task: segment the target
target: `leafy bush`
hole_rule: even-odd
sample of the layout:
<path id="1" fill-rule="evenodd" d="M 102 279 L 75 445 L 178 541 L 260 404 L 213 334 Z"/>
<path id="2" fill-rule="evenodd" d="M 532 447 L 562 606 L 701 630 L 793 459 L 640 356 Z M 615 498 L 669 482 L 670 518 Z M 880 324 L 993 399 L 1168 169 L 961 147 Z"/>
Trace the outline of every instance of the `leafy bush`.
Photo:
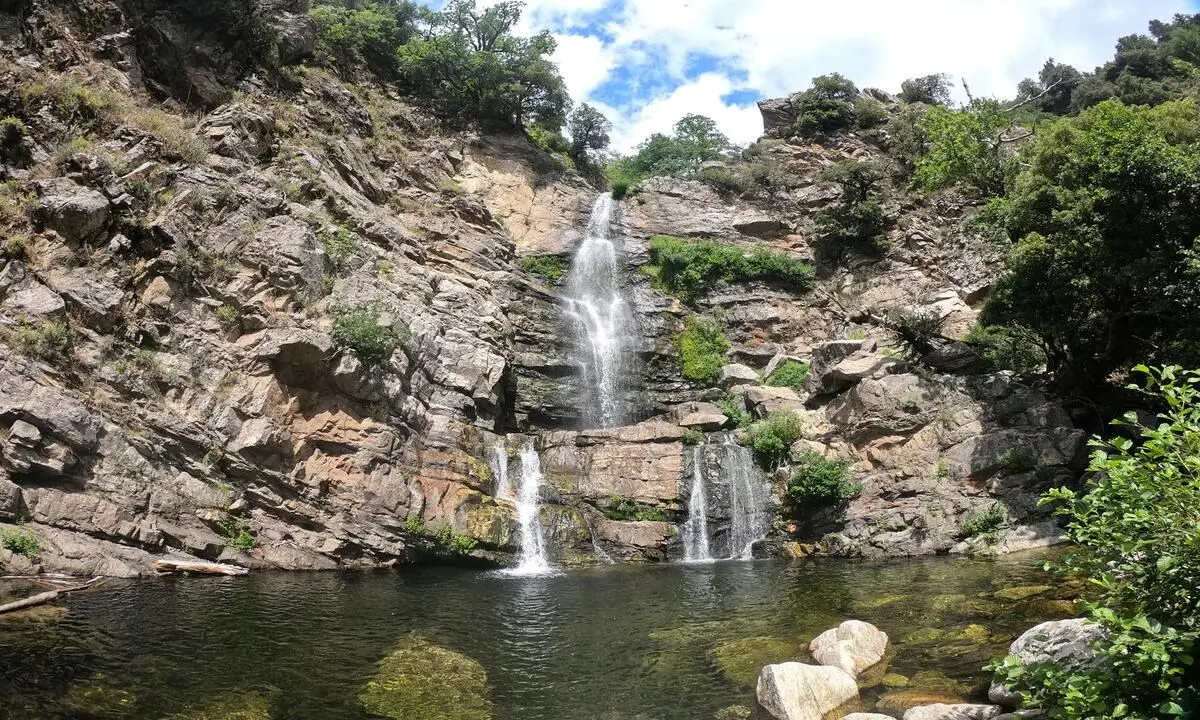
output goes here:
<path id="1" fill-rule="evenodd" d="M 358 243 L 354 235 L 344 228 L 334 228 L 320 233 L 318 239 L 327 257 L 334 268 L 340 271 L 354 255 L 358 247 Z"/>
<path id="2" fill-rule="evenodd" d="M 639 145 L 633 155 L 616 158 L 606 166 L 605 173 L 614 186 L 614 197 L 621 197 L 625 192 L 617 193 L 618 180 L 626 192 L 643 179 L 660 176 L 681 177 L 685 178 L 693 176 L 703 163 L 724 158 L 731 152 L 732 146 L 726 136 L 720 132 L 713 120 L 702 115 L 690 114 L 680 119 L 674 126 L 671 135 L 655 133 Z"/>
<path id="3" fill-rule="evenodd" d="M 408 330 L 402 325 L 381 324 L 380 312 L 373 305 L 355 308 L 334 308 L 333 313 L 332 335 L 337 343 L 354 351 L 363 362 L 370 364 L 381 364 L 387 362 L 395 351 L 407 340 Z"/>
<path id="4" fill-rule="evenodd" d="M 48 361 L 61 360 L 66 358 L 70 352 L 72 343 L 69 325 L 65 321 L 47 320 L 34 324 L 21 324 L 10 336 L 10 341 L 21 351 L 28 355 Z"/>
<path id="5" fill-rule="evenodd" d="M 18 528 L 16 529 L 0 531 L 0 546 L 17 555 L 21 555 L 33 562 L 37 562 L 42 551 L 41 545 L 35 534 L 27 528 Z"/>
<path id="6" fill-rule="evenodd" d="M 777 283 L 795 292 L 805 292 L 811 288 L 814 276 L 811 266 L 786 254 L 758 247 L 748 255 L 739 247 L 706 239 L 688 240 L 659 234 L 650 240 L 650 254 L 653 265 L 651 271 L 658 287 L 679 297 L 686 302 L 691 302 L 723 282 L 747 282 L 756 280 Z"/>
<path id="7" fill-rule="evenodd" d="M 767 386 L 788 387 L 798 392 L 802 392 L 811 369 L 810 364 L 791 360 L 779 364 L 766 380 Z"/>
<path id="8" fill-rule="evenodd" d="M 750 415 L 731 398 L 727 397 L 723 399 L 718 400 L 716 404 L 720 407 L 722 411 L 732 422 L 735 427 L 740 428 L 748 427 L 752 419 Z"/>
<path id="9" fill-rule="evenodd" d="M 899 98 L 904 103 L 923 103 L 929 105 L 949 105 L 951 81 L 950 75 L 942 73 L 923 76 L 906 80 L 902 82 Z"/>
<path id="10" fill-rule="evenodd" d="M 255 547 L 257 542 L 247 523 L 242 519 L 226 514 L 218 523 L 218 531 L 227 546 L 242 552 L 247 552 Z"/>
<path id="11" fill-rule="evenodd" d="M 684 330 L 674 338 L 680 354 L 682 375 L 691 382 L 707 386 L 715 383 L 725 362 L 725 353 L 730 349 L 730 343 L 725 337 L 719 324 L 713 319 L 702 316 L 690 316 L 684 320 Z"/>
<path id="12" fill-rule="evenodd" d="M 682 430 L 681 441 L 684 445 L 694 446 L 703 443 L 704 439 L 704 432 L 690 428 L 686 428 Z"/>
<path id="13" fill-rule="evenodd" d="M 862 488 L 850 480 L 850 469 L 851 461 L 844 459 L 829 459 L 818 453 L 809 451 L 800 454 L 796 460 L 796 464 L 788 484 L 788 492 L 790 500 L 799 508 L 810 508 L 840 504 L 857 497 Z"/>
<path id="14" fill-rule="evenodd" d="M 1200 506 L 1200 476 L 1197 472 L 1200 443 L 1200 372 L 1171 367 L 1156 369 L 1139 366 L 1134 371 L 1145 376 L 1146 386 L 1165 409 L 1156 422 L 1141 426 L 1133 412 L 1117 423 L 1140 435 L 1138 442 L 1119 436 L 1109 440 L 1093 438 L 1088 486 L 1080 491 L 1064 488 L 1050 491 L 1042 501 L 1066 519 L 1066 534 L 1080 550 L 1068 559 L 1063 569 L 1083 574 L 1098 595 L 1087 606 L 1089 618 L 1107 628 L 1109 635 L 1095 646 L 1103 662 L 1096 670 L 1077 672 L 1046 664 L 1022 665 L 1019 658 L 1011 656 L 991 665 L 1000 681 L 1022 694 L 1026 706 L 1042 709 L 1050 720 L 1081 720 L 1099 717 L 1120 717 L 1136 719 L 1189 717 L 1200 707 L 1200 666 L 1193 661 L 1200 639 L 1200 528 L 1195 512 Z"/>
<path id="15" fill-rule="evenodd" d="M 345 71 L 361 64 L 380 77 L 393 79 L 398 73 L 397 48 L 412 39 L 416 33 L 417 8 L 412 2 L 379 2 L 368 0 L 350 7 L 324 2 L 315 3 L 309 12 L 317 34 L 316 53 L 318 59 L 329 66 Z"/>
<path id="16" fill-rule="evenodd" d="M 405 531 L 414 535 L 423 535 L 425 531 L 425 522 L 423 517 L 419 514 L 411 514 L 406 517 L 404 524 Z"/>
<path id="17" fill-rule="evenodd" d="M 972 345 L 991 371 L 1009 370 L 1020 374 L 1033 372 L 1045 365 L 1046 361 L 1045 351 L 1041 348 L 1032 332 L 1018 326 L 1000 326 L 975 324 L 963 340 Z"/>
<path id="18" fill-rule="evenodd" d="M 995 532 L 1003 525 L 1005 518 L 1004 510 L 999 503 L 993 503 L 984 510 L 976 509 L 967 513 L 962 523 L 962 532 L 969 537 L 982 536 L 994 539 Z"/>
<path id="19" fill-rule="evenodd" d="M 815 136 L 853 127 L 855 123 L 855 102 L 858 97 L 858 90 L 852 81 L 837 73 L 812 78 L 812 87 L 793 96 L 793 102 L 798 111 L 795 130 L 802 136 Z"/>
<path id="20" fill-rule="evenodd" d="M 854 113 L 857 126 L 862 129 L 870 129 L 885 124 L 889 118 L 886 107 L 878 101 L 867 97 L 858 97 L 854 103 Z"/>
<path id="21" fill-rule="evenodd" d="M 619 495 L 610 496 L 608 504 L 600 510 L 608 519 L 620 521 L 665 521 L 668 517 L 663 509 L 647 505 Z"/>
<path id="22" fill-rule="evenodd" d="M 1036 456 L 1032 449 L 1023 446 L 1014 446 L 1003 453 L 1000 459 L 1001 471 L 1007 475 L 1017 474 L 1032 471 L 1036 466 Z"/>
<path id="23" fill-rule="evenodd" d="M 557 282 L 567 273 L 568 263 L 561 255 L 531 255 L 523 258 L 520 263 L 521 267 L 528 272 L 545 278 L 551 281 Z"/>
<path id="24" fill-rule="evenodd" d="M 998 102 L 991 100 L 978 100 L 968 107 L 955 110 L 940 106 L 931 107 L 920 120 L 920 130 L 927 139 L 926 150 L 917 161 L 914 182 L 919 189 L 929 192 L 958 185 L 971 189 L 985 197 L 1004 192 L 1006 173 L 1012 158 L 998 138 L 1011 128 L 1013 121 Z"/>
<path id="25" fill-rule="evenodd" d="M 778 411 L 772 413 L 766 418 L 751 424 L 745 435 L 746 443 L 753 449 L 759 462 L 769 469 L 775 468 L 788 456 L 791 446 L 802 437 L 803 426 L 801 418 L 792 411 Z"/>
<path id="26" fill-rule="evenodd" d="M 468 554 L 476 548 L 478 541 L 469 535 L 458 533 L 447 523 L 438 523 L 429 535 L 430 539 L 441 548 L 462 555 Z"/>

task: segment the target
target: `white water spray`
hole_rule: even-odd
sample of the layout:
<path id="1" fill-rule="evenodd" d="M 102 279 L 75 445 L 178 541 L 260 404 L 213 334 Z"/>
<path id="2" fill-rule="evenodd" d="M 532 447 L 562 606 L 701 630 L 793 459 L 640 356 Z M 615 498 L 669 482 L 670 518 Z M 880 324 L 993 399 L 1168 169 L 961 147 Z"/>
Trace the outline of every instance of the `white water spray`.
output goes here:
<path id="1" fill-rule="evenodd" d="M 703 453 L 699 445 L 693 450 L 693 478 L 688 500 L 688 514 L 682 529 L 685 562 L 708 562 L 713 560 L 709 547 L 707 512 L 707 502 L 705 494 L 703 472 Z"/>
<path id="2" fill-rule="evenodd" d="M 517 500 L 518 518 L 520 526 L 520 559 L 517 567 L 507 571 L 511 575 L 540 575 L 554 572 L 546 559 L 539 509 L 539 494 L 542 477 L 539 457 L 531 441 L 527 441 L 521 450 L 521 476 Z"/>
<path id="3" fill-rule="evenodd" d="M 730 516 L 731 520 L 729 542 L 730 559 L 751 559 L 753 543 L 766 536 L 770 528 L 770 507 L 771 499 L 769 482 L 757 468 L 750 450 L 727 438 L 722 450 L 722 472 L 729 484 L 731 506 Z"/>

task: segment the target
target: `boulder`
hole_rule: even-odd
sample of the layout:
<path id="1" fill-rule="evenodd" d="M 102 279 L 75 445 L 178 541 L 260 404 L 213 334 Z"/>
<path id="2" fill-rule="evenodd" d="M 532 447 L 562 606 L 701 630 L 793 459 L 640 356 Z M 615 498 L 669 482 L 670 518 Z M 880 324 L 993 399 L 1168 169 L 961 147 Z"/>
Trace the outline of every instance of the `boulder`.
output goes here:
<path id="1" fill-rule="evenodd" d="M 854 677 L 883 659 L 889 640 L 888 636 L 872 624 L 856 620 L 849 620 L 819 635 L 810 642 L 809 649 L 814 659 L 822 665 L 838 667 Z"/>
<path id="2" fill-rule="evenodd" d="M 756 695 L 759 704 L 770 720 L 821 720 L 829 712 L 858 697 L 858 688 L 853 677 L 838 667 L 806 665 L 795 661 L 765 666 L 760 672 L 757 684 Z"/>
<path id="3" fill-rule="evenodd" d="M 723 389 L 727 389 L 742 385 L 752 385 L 760 383 L 761 379 L 757 372 L 747 366 L 739 364 L 729 364 L 721 368 L 719 379 L 719 384 Z"/>
<path id="4" fill-rule="evenodd" d="M 745 397 L 747 406 L 756 417 L 764 417 L 773 412 L 787 410 L 798 412 L 803 411 L 804 407 L 803 403 L 795 391 L 786 387 L 762 386 L 748 386 L 745 391 Z"/>
<path id="5" fill-rule="evenodd" d="M 764 131 L 764 136 L 774 138 L 784 138 L 793 133 L 793 127 L 796 117 L 796 110 L 790 97 L 760 100 L 757 104 L 763 121 Z"/>
<path id="6" fill-rule="evenodd" d="M 68 180 L 60 180 L 44 186 L 41 204 L 41 210 L 47 226 L 57 232 L 69 241 L 81 242 L 89 239 L 104 227 L 108 220 L 110 204 L 108 198 L 98 191 L 78 185 Z"/>
<path id="7" fill-rule="evenodd" d="M 719 430 L 728 424 L 729 418 L 717 408 L 715 412 L 705 411 L 699 411 L 687 414 L 679 419 L 677 423 L 680 427 L 707 432 Z"/>
<path id="8" fill-rule="evenodd" d="M 315 50 L 316 30 L 312 21 L 304 14 L 289 12 L 282 12 L 274 17 L 272 24 L 274 32 L 274 38 L 280 63 L 293 64 L 312 56 Z"/>
<path id="9" fill-rule="evenodd" d="M 858 351 L 850 356 L 839 361 L 831 367 L 827 368 L 820 380 L 820 393 L 834 393 L 841 392 L 855 385 L 863 379 L 883 376 L 891 368 L 899 364 L 900 360 L 863 351 Z"/>
<path id="10" fill-rule="evenodd" d="M 45 286 L 30 279 L 17 289 L 9 292 L 3 301 L 3 307 L 6 311 L 20 316 L 35 317 L 46 317 L 62 315 L 65 311 L 66 305 L 60 296 Z"/>
<path id="11" fill-rule="evenodd" d="M 778 218 L 752 211 L 746 211 L 735 217 L 732 224 L 733 228 L 743 234 L 764 239 L 768 239 L 777 235 L 785 229 L 785 225 Z"/>
<path id="12" fill-rule="evenodd" d="M 902 720 L 991 720 L 1001 713 L 1002 709 L 996 705 L 976 704 L 932 704 L 914 707 L 905 711 Z"/>
<path id="13" fill-rule="evenodd" d="M 0 521 L 10 521 L 15 520 L 20 510 L 21 498 L 21 488 L 0 474 Z"/>
<path id="14" fill-rule="evenodd" d="M 80 315 L 85 318 L 90 326 L 102 331 L 110 330 L 118 318 L 123 297 L 123 293 L 116 287 L 90 268 L 81 268 L 59 269 L 51 271 L 47 278 L 49 285 Z"/>
<path id="15" fill-rule="evenodd" d="M 831 387 L 827 390 L 824 378 L 829 371 L 843 360 L 861 351 L 869 352 L 874 349 L 873 341 L 855 340 L 837 340 L 821 343 L 813 347 L 812 352 L 811 370 L 807 382 L 807 386 L 810 392 L 817 394 L 836 392 L 849 386 L 840 381 L 831 380 Z"/>
<path id="16" fill-rule="evenodd" d="M 1024 665 L 1039 663 L 1053 663 L 1065 670 L 1078 671 L 1094 669 L 1101 663 L 1091 646 L 1106 635 L 1105 628 L 1081 618 L 1043 622 L 1025 632 L 1012 643 L 1008 652 L 1019 657 Z M 1006 706 L 1015 707 L 1020 703 L 1020 695 L 1000 683 L 992 683 L 988 695 L 990 701 Z"/>
<path id="17" fill-rule="evenodd" d="M 201 131 L 210 142 L 214 152 L 228 157 L 247 159 L 261 158 L 270 154 L 274 148 L 276 125 L 274 118 L 264 113 L 262 108 L 238 103 L 233 103 L 220 108 L 202 120 Z"/>

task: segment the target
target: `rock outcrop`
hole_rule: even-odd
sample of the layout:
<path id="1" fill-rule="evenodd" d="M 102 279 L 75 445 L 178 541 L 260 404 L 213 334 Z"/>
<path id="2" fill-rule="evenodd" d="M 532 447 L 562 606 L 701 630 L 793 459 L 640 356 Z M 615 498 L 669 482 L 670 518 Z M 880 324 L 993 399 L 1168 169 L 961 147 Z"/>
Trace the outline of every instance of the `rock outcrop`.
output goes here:
<path id="1" fill-rule="evenodd" d="M 770 720 L 819 720 L 842 705 L 858 697 L 858 688 L 852 676 L 839 668 L 833 667 L 808 665 L 796 662 L 766 665 L 760 673 L 756 690 L 758 705 Z"/>
<path id="2" fill-rule="evenodd" d="M 864 671 L 880 662 L 886 653 L 889 641 L 888 636 L 873 625 L 862 621 L 848 620 L 838 626 L 819 635 L 810 642 L 809 651 L 815 660 L 822 665 L 837 667 L 856 678 Z"/>
<path id="3" fill-rule="evenodd" d="M 1023 665 L 1050 663 L 1066 671 L 1078 672 L 1096 668 L 1100 660 L 1091 646 L 1106 635 L 1103 627 L 1083 619 L 1067 619 L 1042 623 L 1028 630 L 1012 643 L 1008 652 L 1018 657 Z M 1019 707 L 1021 696 L 1000 683 L 992 683 L 987 697 L 993 702 L 1009 707 Z"/>

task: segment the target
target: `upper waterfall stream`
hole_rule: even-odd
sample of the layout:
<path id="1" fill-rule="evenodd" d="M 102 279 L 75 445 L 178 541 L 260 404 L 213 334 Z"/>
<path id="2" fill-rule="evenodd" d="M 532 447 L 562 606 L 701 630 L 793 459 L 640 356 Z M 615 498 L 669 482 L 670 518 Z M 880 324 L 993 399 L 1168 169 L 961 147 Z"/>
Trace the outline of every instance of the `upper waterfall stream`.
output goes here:
<path id="1" fill-rule="evenodd" d="M 630 355 L 636 341 L 635 323 L 628 304 L 622 294 L 617 248 L 612 236 L 614 201 L 609 193 L 601 193 L 594 202 L 583 242 L 577 250 L 568 274 L 565 312 L 575 332 L 575 361 L 582 368 L 583 382 L 581 417 L 586 426 L 613 427 L 628 421 L 628 410 L 622 394 L 629 387 Z"/>

